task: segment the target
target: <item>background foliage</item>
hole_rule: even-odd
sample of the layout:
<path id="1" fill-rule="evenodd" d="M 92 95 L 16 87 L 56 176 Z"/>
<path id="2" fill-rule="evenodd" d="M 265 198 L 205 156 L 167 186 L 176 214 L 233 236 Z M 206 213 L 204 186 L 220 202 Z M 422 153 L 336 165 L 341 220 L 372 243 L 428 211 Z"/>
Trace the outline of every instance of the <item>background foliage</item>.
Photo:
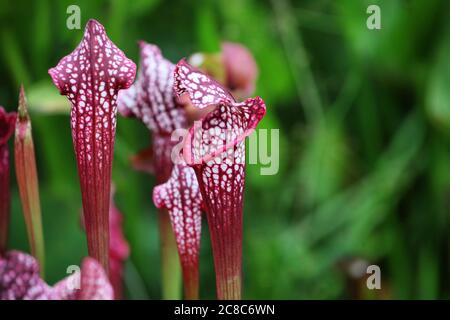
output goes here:
<path id="1" fill-rule="evenodd" d="M 103 1 L 0 0 L 0 103 L 10 110 L 16 109 L 19 84 L 23 82 L 28 91 L 38 160 L 47 260 L 47 280 L 52 283 L 64 276 L 68 265 L 77 264 L 87 252 L 85 237 L 79 226 L 81 201 L 67 114 L 47 112 L 64 106 L 46 71 L 79 43 L 83 30 L 68 30 L 66 8 L 75 3 L 81 7 L 82 26 L 92 17 L 104 24 L 111 39 L 134 61 L 138 61 L 137 39 L 158 44 L 168 58 L 174 61 L 198 51 L 216 52 L 222 39 L 244 43 L 254 54 L 261 70 L 256 93 L 265 99 L 269 110 L 260 128 L 280 128 L 280 172 L 273 176 L 260 176 L 259 166 L 249 165 L 246 192 L 244 238 L 244 298 L 305 298 L 449 298 L 450 190 L 450 2 L 443 0 L 399 0 L 371 1 L 339 0 L 278 1 L 236 0 L 199 1 L 120 0 Z M 116 201 L 125 218 L 125 232 L 133 251 L 126 265 L 127 298 L 160 298 L 160 276 L 156 211 L 150 198 L 155 178 L 131 170 L 128 158 L 149 143 L 147 130 L 137 120 L 119 118 L 113 174 L 117 189 Z M 348 268 L 356 258 L 381 266 L 383 285 L 380 293 L 358 289 L 364 281 L 350 280 Z M 208 235 L 205 223 L 201 251 L 201 298 L 214 298 L 214 276 Z M 29 250 L 17 190 L 14 184 L 11 247 Z M 366 28 L 366 8 L 370 3 L 381 6 L 382 30 L 372 32 Z"/>

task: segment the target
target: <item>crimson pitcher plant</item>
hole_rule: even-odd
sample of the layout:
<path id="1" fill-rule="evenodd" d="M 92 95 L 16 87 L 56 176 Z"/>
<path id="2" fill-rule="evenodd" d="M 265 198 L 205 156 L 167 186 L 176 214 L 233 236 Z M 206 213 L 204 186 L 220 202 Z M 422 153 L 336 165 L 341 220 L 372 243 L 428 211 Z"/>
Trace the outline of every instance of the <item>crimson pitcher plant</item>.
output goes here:
<path id="1" fill-rule="evenodd" d="M 49 70 L 50 76 L 62 95 L 66 95 L 72 104 L 71 119 L 72 136 L 76 156 L 81 189 L 88 244 L 89 255 L 98 260 L 108 272 L 109 230 L 109 216 L 110 194 L 112 163 L 116 125 L 117 97 L 119 90 L 129 88 L 134 81 L 136 70 L 135 64 L 125 56 L 123 52 L 113 44 L 107 36 L 104 27 L 98 22 L 91 19 L 87 23 L 82 41 L 72 53 L 61 59 L 57 66 Z"/>
<path id="2" fill-rule="evenodd" d="M 33 141 L 31 129 L 31 122 L 28 112 L 24 89 L 21 87 L 19 98 L 18 116 L 15 122 L 15 155 L 16 173 L 20 197 L 22 204 L 29 243 L 34 257 L 25 253 L 14 250 L 2 252 L 0 256 L 0 300 L 15 300 L 19 299 L 34 300 L 38 299 L 67 300 L 77 299 L 81 300 L 102 299 L 113 299 L 113 291 L 104 270 L 96 260 L 89 257 L 84 259 L 81 268 L 81 276 L 79 272 L 68 277 L 51 287 L 42 279 L 43 268 L 44 252 L 38 182 Z M 4 121 L 0 121 L 0 131 L 3 136 L 5 125 Z M 12 113 L 7 117 L 11 120 L 17 117 Z"/>
<path id="3" fill-rule="evenodd" d="M 258 97 L 248 99 L 240 103 L 236 102 L 233 96 L 217 82 L 188 64 L 185 60 L 180 60 L 175 70 L 175 77 L 174 90 L 180 96 L 188 95 L 192 104 L 198 108 L 203 109 L 212 105 L 216 107 L 191 127 L 185 141 L 183 152 L 184 159 L 195 171 L 203 198 L 205 202 L 209 228 L 211 237 L 216 276 L 217 298 L 222 299 L 241 299 L 242 247 L 242 220 L 245 177 L 245 137 L 252 133 L 265 114 L 266 108 L 262 99 Z"/>
<path id="4" fill-rule="evenodd" d="M 140 40 L 140 66 L 135 84 L 129 89 L 120 93 L 118 102 L 119 112 L 124 116 L 133 116 L 141 120 L 152 133 L 152 149 L 140 154 L 151 160 L 138 165 L 146 170 L 154 173 L 158 184 L 165 183 L 171 176 L 173 165 L 171 154 L 174 147 L 178 142 L 171 139 L 171 135 L 174 130 L 187 128 L 187 118 L 184 106 L 176 98 L 173 93 L 173 73 L 175 65 L 163 57 L 159 48 L 153 45 Z M 164 299 L 178 299 L 180 294 L 180 264 L 177 252 L 177 244 L 171 224 L 171 216 L 166 208 L 161 205 L 159 215 L 159 227 L 160 233 L 162 285 Z M 139 163 L 141 157 L 137 157 L 135 163 Z"/>
<path id="5" fill-rule="evenodd" d="M 174 166 L 170 179 L 165 183 L 154 188 L 153 196 L 153 200 L 157 208 L 164 208 L 168 210 L 172 227 L 176 238 L 178 251 L 182 268 L 184 284 L 185 299 L 199 299 L 199 258 L 202 210 L 203 202 L 194 170 L 183 162 Z"/>

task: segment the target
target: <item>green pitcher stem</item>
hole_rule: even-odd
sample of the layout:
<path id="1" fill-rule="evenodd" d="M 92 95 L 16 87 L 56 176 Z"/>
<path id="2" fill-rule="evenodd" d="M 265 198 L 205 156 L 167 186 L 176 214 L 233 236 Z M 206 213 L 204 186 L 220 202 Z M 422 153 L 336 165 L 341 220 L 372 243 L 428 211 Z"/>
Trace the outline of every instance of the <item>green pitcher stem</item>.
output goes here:
<path id="1" fill-rule="evenodd" d="M 181 268 L 178 255 L 176 240 L 172 228 L 169 215 L 166 210 L 160 210 L 159 215 L 160 244 L 161 252 L 161 262 L 162 284 L 162 298 L 165 300 L 177 300 L 181 299 L 181 287 L 182 283 L 181 274 Z"/>

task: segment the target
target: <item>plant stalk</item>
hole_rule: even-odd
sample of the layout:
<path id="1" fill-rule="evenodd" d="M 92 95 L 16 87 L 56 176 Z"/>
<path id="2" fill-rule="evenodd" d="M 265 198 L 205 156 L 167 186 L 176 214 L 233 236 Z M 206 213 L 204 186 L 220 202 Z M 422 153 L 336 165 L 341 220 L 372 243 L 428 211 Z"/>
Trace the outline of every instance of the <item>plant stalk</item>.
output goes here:
<path id="1" fill-rule="evenodd" d="M 236 230 L 240 224 L 239 223 L 226 225 L 219 229 L 217 228 L 218 222 L 208 222 L 210 225 L 210 230 L 216 277 L 216 282 L 217 300 L 241 300 L 242 284 L 242 231 Z M 238 214 L 234 217 L 237 219 L 242 219 L 242 214 Z M 216 220 L 209 215 L 208 217 L 208 221 L 212 221 Z"/>
<path id="2" fill-rule="evenodd" d="M 34 145 L 32 135 L 31 121 L 27 109 L 27 104 L 24 90 L 22 85 L 20 91 L 18 113 L 15 135 L 15 162 L 18 187 L 20 196 L 32 255 L 36 257 L 39 262 L 41 275 L 43 278 L 45 256 L 40 203 L 38 181 Z"/>
<path id="3" fill-rule="evenodd" d="M 160 244 L 161 254 L 161 262 L 162 284 L 162 298 L 165 300 L 177 300 L 181 299 L 181 270 L 177 247 L 176 239 L 172 229 L 169 213 L 165 210 L 159 210 L 159 217 Z"/>
<path id="4" fill-rule="evenodd" d="M 198 300 L 199 298 L 199 283 L 198 266 L 195 268 L 188 268 L 183 270 L 184 288 L 184 298 L 187 300 Z"/>

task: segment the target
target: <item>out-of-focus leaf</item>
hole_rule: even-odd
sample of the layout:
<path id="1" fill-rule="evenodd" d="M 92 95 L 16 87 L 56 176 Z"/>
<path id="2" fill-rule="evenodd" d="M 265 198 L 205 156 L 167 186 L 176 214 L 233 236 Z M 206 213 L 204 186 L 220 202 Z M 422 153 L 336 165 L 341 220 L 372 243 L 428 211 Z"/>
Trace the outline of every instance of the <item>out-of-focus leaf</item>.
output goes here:
<path id="1" fill-rule="evenodd" d="M 310 134 L 303 151 L 303 156 L 300 165 L 300 180 L 302 185 L 299 191 L 299 195 L 308 208 L 322 202 L 339 190 L 343 185 L 345 178 L 348 174 L 350 159 L 349 149 L 341 123 L 337 122 L 332 117 L 328 117 L 319 123 Z"/>
<path id="2" fill-rule="evenodd" d="M 308 242 L 312 244 L 328 236 L 346 226 L 350 228 L 350 232 L 344 236 L 348 239 L 357 240 L 351 237 L 353 232 L 369 231 L 389 213 L 389 208 L 393 208 L 395 201 L 392 197 L 398 198 L 401 190 L 414 173 L 412 169 L 414 158 L 422 144 L 424 131 L 423 124 L 416 114 L 411 114 L 400 128 L 389 147 L 380 157 L 374 170 L 371 174 L 356 185 L 332 198 L 321 206 L 303 222 L 300 232 Z M 358 240 L 354 244 L 359 244 Z"/>
<path id="3" fill-rule="evenodd" d="M 200 51 L 205 52 L 212 52 L 212 53 L 220 51 L 220 41 L 218 33 L 214 8 L 214 2 L 209 0 L 198 2 L 196 9 L 196 13 L 197 17 L 196 22 L 196 32 L 200 49 Z"/>
<path id="4" fill-rule="evenodd" d="M 128 4 L 129 8 L 129 12 L 131 16 L 139 16 L 141 15 L 150 13 L 153 9 L 157 7 L 161 0 L 135 0 L 131 2 L 129 1 L 124 1 Z"/>
<path id="5" fill-rule="evenodd" d="M 448 168 L 450 161 L 450 151 L 448 147 L 448 140 L 441 137 L 435 136 L 432 142 L 430 142 L 426 151 L 429 156 L 429 168 L 427 171 L 429 182 L 430 202 L 437 212 L 436 213 L 436 218 L 437 233 L 443 234 L 447 234 L 447 226 L 450 219 L 449 215 L 450 209 L 450 171 Z"/>
<path id="6" fill-rule="evenodd" d="M 346 41 L 358 62 L 365 63 L 378 63 L 377 69 L 386 68 L 405 75 L 410 71 L 410 62 L 416 52 L 428 44 L 429 33 L 434 33 L 438 27 L 436 16 L 439 11 L 439 0 L 426 1 L 414 0 L 406 2 L 385 0 L 371 1 L 360 1 L 344 0 L 334 2 L 336 8 Z M 366 12 L 368 6 L 374 4 L 380 7 L 381 22 L 381 30 L 371 30 L 367 28 L 366 22 L 370 14 Z"/>
<path id="7" fill-rule="evenodd" d="M 5 29 L 0 32 L 0 40 L 2 44 L 1 46 L 4 60 L 5 63 L 9 68 L 10 73 L 17 87 L 22 83 L 26 85 L 30 83 L 30 78 L 29 71 L 26 67 L 23 56 L 16 37 L 10 30 Z"/>
<path id="8" fill-rule="evenodd" d="M 109 21 L 107 29 L 108 33 L 113 41 L 120 43 L 120 37 L 125 35 L 122 32 L 125 24 L 128 11 L 130 7 L 129 5 L 130 1 L 116 0 L 112 0 L 110 3 L 111 7 L 110 10 L 110 14 Z"/>
<path id="9" fill-rule="evenodd" d="M 267 105 L 276 108 L 279 104 L 287 101 L 291 101 L 293 97 L 297 97 L 292 72 L 286 58 L 277 30 L 274 26 L 275 23 L 272 10 L 258 4 L 260 2 L 250 1 L 228 0 L 221 0 L 219 3 L 220 13 L 223 20 L 224 31 L 222 35 L 226 40 L 245 44 L 254 55 L 260 72 L 259 78 L 257 82 L 257 89 L 256 93 L 270 98 L 272 103 L 266 100 Z"/>
<path id="10" fill-rule="evenodd" d="M 28 91 L 30 109 L 33 112 L 37 112 L 49 114 L 61 114 L 70 115 L 70 104 L 67 99 L 56 91 L 50 79 L 39 82 L 39 83 L 32 85 Z"/>
<path id="11" fill-rule="evenodd" d="M 297 24 L 292 11 L 293 9 L 288 0 L 273 0 L 272 4 L 275 20 L 288 63 L 294 78 L 297 91 L 298 97 L 302 104 L 306 118 L 311 123 L 315 123 L 321 119 L 323 111 L 322 98 L 320 95 L 314 76 L 312 73 L 310 63 L 305 48 L 302 37 L 298 29 Z"/>
<path id="12" fill-rule="evenodd" d="M 400 225 L 397 217 L 393 217 L 391 220 L 390 230 L 393 236 L 392 241 L 388 244 L 390 248 L 390 253 L 388 256 L 388 260 L 387 267 L 389 268 L 390 280 L 394 288 L 394 296 L 400 299 L 406 299 L 411 298 L 414 278 L 414 270 L 413 261 L 409 255 L 408 255 L 406 243 L 406 236 Z"/>
<path id="13" fill-rule="evenodd" d="M 450 24 L 448 24 L 447 30 L 444 34 L 443 38 L 432 67 L 430 77 L 427 88 L 426 101 L 426 110 L 429 117 L 433 124 L 443 131 L 446 135 L 450 135 L 450 64 L 449 60 L 450 54 L 450 41 L 448 41 L 450 34 Z"/>
<path id="14" fill-rule="evenodd" d="M 50 48 L 51 35 L 50 32 L 50 13 L 51 15 L 50 5 L 48 0 L 43 0 L 34 3 L 33 13 L 33 36 L 31 39 L 33 44 L 32 49 L 33 54 L 32 55 L 34 70 L 36 74 L 44 74 L 47 68 L 48 58 L 48 51 Z"/>
<path id="15" fill-rule="evenodd" d="M 149 298 L 145 288 L 143 279 L 140 275 L 132 261 L 126 261 L 125 266 L 125 271 L 124 278 L 125 286 L 127 290 L 129 299 L 132 300 L 136 299 L 139 300 L 148 300 Z"/>
<path id="16" fill-rule="evenodd" d="M 355 114 L 358 120 L 356 123 L 359 135 L 356 139 L 359 139 L 364 158 L 368 160 L 367 162 L 370 167 L 374 164 L 382 147 L 382 128 L 383 124 L 380 119 L 381 108 L 376 104 L 376 95 L 375 91 L 376 89 L 369 84 L 367 84 L 362 88 L 362 92 L 356 103 L 355 110 Z M 364 108 L 359 108 L 360 105 L 364 105 Z"/>
<path id="17" fill-rule="evenodd" d="M 305 218 L 299 225 L 286 229 L 274 239 L 275 252 L 279 254 L 277 267 L 266 271 L 271 274 L 272 278 L 283 279 L 283 274 L 277 271 L 279 264 L 283 265 L 284 261 L 295 261 L 297 265 L 290 277 L 291 281 L 285 284 L 291 292 L 296 290 L 290 286 L 297 284 L 291 280 L 297 278 L 307 281 L 312 278 L 319 280 L 326 274 L 331 273 L 330 269 L 338 260 L 355 251 L 364 252 L 364 243 L 375 229 L 393 210 L 405 187 L 415 174 L 414 167 L 414 159 L 422 144 L 424 131 L 423 124 L 416 113 L 408 117 L 400 128 L 389 147 L 380 157 L 375 170 L 368 176 L 353 186 L 332 197 Z M 258 245 L 263 245 L 267 248 L 267 238 L 263 233 L 262 238 L 253 240 L 254 252 L 262 252 Z M 260 262 L 256 254 L 253 258 L 255 263 Z M 254 277 L 259 276 L 259 272 L 255 272 Z M 295 248 L 291 245 L 296 242 Z"/>
<path id="18" fill-rule="evenodd" d="M 422 299 L 438 299 L 439 284 L 438 275 L 439 277 L 439 272 L 437 263 L 438 259 L 435 255 L 436 251 L 430 248 L 427 244 L 420 249 L 419 256 L 418 270 L 419 298 Z"/>

